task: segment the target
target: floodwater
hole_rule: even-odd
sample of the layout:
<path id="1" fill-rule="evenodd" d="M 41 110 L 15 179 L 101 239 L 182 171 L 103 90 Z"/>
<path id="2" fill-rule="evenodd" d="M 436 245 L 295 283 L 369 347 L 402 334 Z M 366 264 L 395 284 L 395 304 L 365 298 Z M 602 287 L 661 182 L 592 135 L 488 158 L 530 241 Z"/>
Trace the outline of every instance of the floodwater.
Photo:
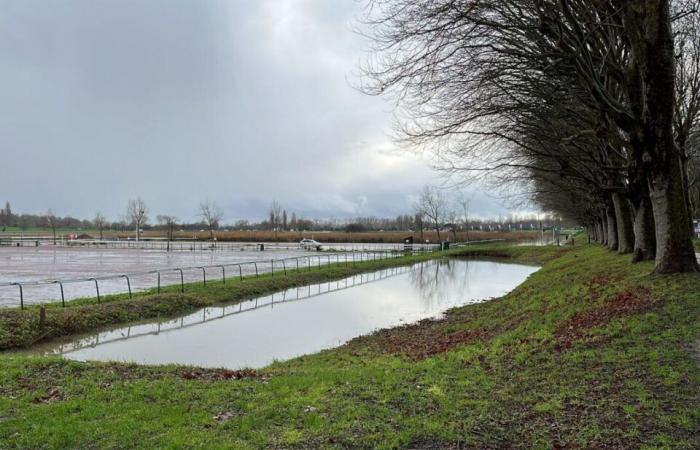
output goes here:
<path id="1" fill-rule="evenodd" d="M 80 337 L 42 347 L 36 350 L 44 354 L 60 354 L 69 359 L 132 362 L 150 364 L 177 364 L 236 369 L 246 367 L 259 368 L 279 360 L 284 360 L 338 346 L 355 337 L 380 329 L 437 317 L 452 307 L 483 301 L 507 293 L 525 280 L 537 267 L 482 260 L 442 259 L 400 268 L 393 268 L 326 283 L 292 289 L 230 306 L 210 307 L 185 316 L 169 320 L 138 324 Z"/>
<path id="2" fill-rule="evenodd" d="M 0 283 L 85 279 L 142 273 L 157 270 L 165 270 L 161 275 L 162 286 L 180 283 L 180 273 L 171 269 L 182 267 L 194 267 L 257 261 L 263 263 L 258 266 L 259 272 L 269 272 L 271 268 L 270 259 L 276 259 L 320 255 L 315 251 L 308 251 L 292 247 L 280 248 L 266 247 L 266 251 L 258 251 L 252 246 L 216 251 L 182 251 L 168 252 L 161 250 L 39 246 L 35 247 L 0 247 Z M 60 288 L 57 284 L 29 285 L 23 287 L 25 304 L 61 300 Z M 94 281 L 64 283 L 65 300 L 96 295 Z M 100 293 L 104 295 L 127 292 L 127 282 L 122 277 L 99 282 Z M 157 285 L 157 274 L 130 276 L 131 289 L 135 291 L 153 288 Z M 19 306 L 19 292 L 17 286 L 0 286 L 0 306 Z M 184 270 L 184 282 L 202 281 L 202 271 L 198 269 Z M 207 276 L 213 279 L 222 277 L 221 269 L 209 269 Z M 248 275 L 255 273 L 254 265 L 242 266 L 242 275 Z M 282 265 L 274 268 L 279 271 Z"/>

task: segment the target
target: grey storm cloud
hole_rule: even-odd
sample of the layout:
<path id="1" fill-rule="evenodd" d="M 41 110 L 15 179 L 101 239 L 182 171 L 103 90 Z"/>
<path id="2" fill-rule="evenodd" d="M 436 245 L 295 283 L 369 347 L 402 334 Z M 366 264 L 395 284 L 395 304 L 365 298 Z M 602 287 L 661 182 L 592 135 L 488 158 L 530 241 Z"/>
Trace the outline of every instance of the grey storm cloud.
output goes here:
<path id="1" fill-rule="evenodd" d="M 52 207 L 58 213 L 89 217 L 99 209 L 115 220 L 124 211 L 128 198 L 142 196 L 154 213 L 170 213 L 186 220 L 196 217 L 198 202 L 208 198 L 222 205 L 226 220 L 262 217 L 273 198 L 287 208 L 311 217 L 388 216 L 410 211 L 411 198 L 426 183 L 439 183 L 438 178 L 419 157 L 394 152 L 387 134 L 391 121 L 391 105 L 379 98 L 365 96 L 351 87 L 366 45 L 349 27 L 363 5 L 355 0 L 189 0 L 0 0 L 0 145 L 0 196 L 11 201 L 17 211 L 40 212 Z M 483 214 L 497 214 L 503 210 L 482 199 L 476 202 Z"/>

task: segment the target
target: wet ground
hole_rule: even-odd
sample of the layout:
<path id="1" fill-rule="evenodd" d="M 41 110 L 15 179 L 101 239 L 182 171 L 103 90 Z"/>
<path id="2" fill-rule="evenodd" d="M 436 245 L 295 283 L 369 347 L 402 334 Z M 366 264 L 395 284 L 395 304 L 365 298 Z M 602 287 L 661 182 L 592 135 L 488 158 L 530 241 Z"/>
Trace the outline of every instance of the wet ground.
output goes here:
<path id="1" fill-rule="evenodd" d="M 262 367 L 276 360 L 283 360 L 337 346 L 353 338 L 379 329 L 441 316 L 444 311 L 453 307 L 486 300 L 506 293 L 524 281 L 537 267 L 498 262 L 457 259 L 443 259 L 401 268 L 394 268 L 351 277 L 337 281 L 288 290 L 231 306 L 209 307 L 188 315 L 170 320 L 149 322 L 82 336 L 36 349 L 41 353 L 62 354 L 68 358 L 79 360 L 111 360 L 155 364 L 171 363 L 236 369 L 244 367 Z"/>
<path id="2" fill-rule="evenodd" d="M 303 256 L 318 256 L 318 252 L 299 249 L 294 247 L 274 250 L 269 247 L 264 251 L 259 251 L 251 246 L 236 250 L 220 251 L 179 251 L 169 252 L 157 250 L 80 248 L 68 248 L 48 246 L 34 247 L 0 247 L 0 282 L 24 282 L 81 279 L 148 272 L 154 270 L 236 263 L 251 261 L 267 261 L 258 268 L 262 272 L 270 270 L 269 260 Z M 60 300 L 60 287 L 56 285 L 23 286 L 26 304 L 49 300 Z M 94 282 L 85 282 L 64 284 L 65 299 L 69 299 L 95 295 Z M 17 306 L 19 302 L 18 286 L 0 286 L 0 306 Z M 100 294 L 126 292 L 127 288 L 125 279 L 100 281 Z M 157 283 L 156 274 L 130 277 L 132 289 L 137 290 L 155 287 Z M 171 270 L 161 273 L 161 285 L 176 284 L 180 282 L 180 273 Z M 186 282 L 202 280 L 202 270 L 186 270 L 183 274 Z M 243 275 L 254 273 L 254 265 L 242 267 Z M 221 277 L 220 271 L 216 270 L 210 277 Z"/>

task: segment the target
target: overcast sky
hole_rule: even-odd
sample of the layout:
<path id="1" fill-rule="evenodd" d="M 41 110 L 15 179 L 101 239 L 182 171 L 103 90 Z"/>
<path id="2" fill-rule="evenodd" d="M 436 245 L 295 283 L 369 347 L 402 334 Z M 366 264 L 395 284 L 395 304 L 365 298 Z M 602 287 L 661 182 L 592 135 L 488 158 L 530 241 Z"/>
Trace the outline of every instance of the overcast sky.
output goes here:
<path id="1" fill-rule="evenodd" d="M 395 151 L 389 137 L 392 107 L 386 100 L 362 95 L 352 87 L 366 44 L 349 26 L 361 12 L 362 2 L 347 0 L 0 0 L 0 200 L 10 200 L 16 212 L 44 212 L 50 207 L 58 214 L 91 218 L 98 209 L 114 220 L 123 214 L 128 199 L 140 195 L 149 206 L 151 217 L 164 212 L 187 220 L 196 219 L 198 203 L 205 198 L 216 202 L 223 208 L 226 222 L 263 217 L 272 200 L 307 217 L 388 216 L 409 212 L 412 199 L 425 183 L 439 184 L 442 180 L 417 156 Z M 495 200 L 474 192 L 473 211 L 483 216 L 505 212 Z"/>

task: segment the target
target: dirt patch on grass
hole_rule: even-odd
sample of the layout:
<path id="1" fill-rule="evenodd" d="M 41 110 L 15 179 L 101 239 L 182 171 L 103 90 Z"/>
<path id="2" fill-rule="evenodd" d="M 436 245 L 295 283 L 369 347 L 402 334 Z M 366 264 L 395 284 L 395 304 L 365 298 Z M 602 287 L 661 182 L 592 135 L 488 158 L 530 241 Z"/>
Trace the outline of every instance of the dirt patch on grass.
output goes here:
<path id="1" fill-rule="evenodd" d="M 449 351 L 459 346 L 485 340 L 490 337 L 490 333 L 484 329 L 448 331 L 446 327 L 447 320 L 426 320 L 415 324 L 380 331 L 371 336 L 372 344 L 382 353 L 405 356 L 413 360 L 420 360 Z"/>
<path id="2" fill-rule="evenodd" d="M 31 402 L 37 404 L 46 403 L 50 403 L 58 401 L 62 401 L 64 398 L 63 394 L 59 390 L 58 388 L 49 388 L 45 394 L 37 396 Z"/>
<path id="3" fill-rule="evenodd" d="M 638 288 L 634 290 L 626 290 L 615 295 L 601 305 L 586 311 L 579 312 L 559 326 L 555 334 L 559 342 L 557 350 L 571 347 L 573 341 L 587 337 L 592 329 L 604 326 L 614 319 L 647 311 L 652 308 L 654 301 L 649 291 L 643 288 Z"/>
<path id="4" fill-rule="evenodd" d="M 180 373 L 181 378 L 188 380 L 218 381 L 227 380 L 252 379 L 268 379 L 258 371 L 251 369 L 232 370 L 224 369 L 214 369 L 210 370 L 204 369 L 196 369 L 194 370 L 185 370 Z"/>

